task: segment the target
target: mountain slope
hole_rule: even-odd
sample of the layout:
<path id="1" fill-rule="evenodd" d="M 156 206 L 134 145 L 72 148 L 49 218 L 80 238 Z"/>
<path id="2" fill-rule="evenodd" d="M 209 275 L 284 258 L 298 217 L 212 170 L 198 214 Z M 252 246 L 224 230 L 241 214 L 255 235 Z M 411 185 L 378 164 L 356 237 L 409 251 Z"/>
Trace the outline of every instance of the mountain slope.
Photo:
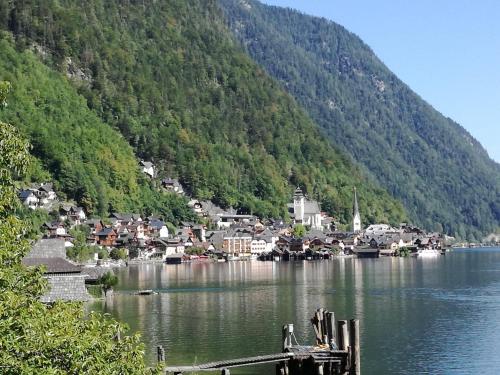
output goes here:
<path id="1" fill-rule="evenodd" d="M 250 55 L 286 88 L 321 127 L 331 140 L 349 154 L 396 197 L 402 200 L 412 220 L 430 229 L 436 228 L 461 237 L 481 238 L 481 233 L 490 233 L 500 224 L 500 166 L 491 160 L 478 142 L 458 124 L 440 114 L 414 93 L 391 72 L 358 37 L 333 22 L 303 14 L 293 10 L 263 5 L 256 1 L 220 0 L 230 27 Z"/>
<path id="2" fill-rule="evenodd" d="M 54 179 L 59 194 L 62 194 L 84 206 L 88 213 L 104 215 L 110 211 L 132 210 L 140 212 L 158 213 L 173 221 L 175 219 L 170 213 L 173 209 L 178 210 L 178 219 L 191 218 L 191 213 L 182 208 L 186 203 L 178 198 L 159 194 L 153 191 L 139 173 L 137 160 L 132 149 L 118 132 L 106 124 L 87 108 L 85 101 L 61 74 L 52 71 L 41 63 L 35 55 L 28 51 L 19 53 L 15 48 L 11 34 L 0 32 L 0 79 L 10 81 L 13 89 L 7 99 L 8 105 L 0 114 L 0 120 L 11 123 L 21 129 L 30 140 L 37 167 L 31 171 L 31 179 L 42 181 Z"/>
<path id="3" fill-rule="evenodd" d="M 236 205 L 242 210 L 266 216 L 284 215 L 294 185 L 301 185 L 311 194 L 322 200 L 323 208 L 332 212 L 344 222 L 349 222 L 353 185 L 358 187 L 367 219 L 397 222 L 405 217 L 402 207 L 384 191 L 364 178 L 361 172 L 346 157 L 334 150 L 317 130 L 314 124 L 288 95 L 235 45 L 215 1 L 88 1 L 84 3 L 74 0 L 13 2 L 0 0 L 0 26 L 14 34 L 18 49 L 34 48 L 47 65 L 67 75 L 80 94 L 86 98 L 88 107 L 105 123 L 120 131 L 139 157 L 154 161 L 160 168 L 160 174 L 178 176 L 189 191 L 198 198 L 211 199 L 223 206 Z"/>

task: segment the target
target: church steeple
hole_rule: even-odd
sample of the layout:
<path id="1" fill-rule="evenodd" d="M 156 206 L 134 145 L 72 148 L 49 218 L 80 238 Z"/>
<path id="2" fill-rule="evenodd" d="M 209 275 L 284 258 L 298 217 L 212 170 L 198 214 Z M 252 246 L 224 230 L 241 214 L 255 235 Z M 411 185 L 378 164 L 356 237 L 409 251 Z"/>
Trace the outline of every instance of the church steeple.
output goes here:
<path id="1" fill-rule="evenodd" d="M 361 221 L 358 204 L 356 188 L 354 186 L 354 191 L 353 210 L 353 232 L 359 232 L 361 229 Z"/>

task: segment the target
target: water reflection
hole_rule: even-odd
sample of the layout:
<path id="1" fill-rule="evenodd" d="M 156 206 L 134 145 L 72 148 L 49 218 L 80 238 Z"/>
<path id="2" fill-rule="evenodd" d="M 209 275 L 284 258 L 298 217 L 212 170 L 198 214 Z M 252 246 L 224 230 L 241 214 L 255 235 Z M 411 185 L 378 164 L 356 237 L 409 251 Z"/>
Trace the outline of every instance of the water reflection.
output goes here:
<path id="1" fill-rule="evenodd" d="M 148 347 L 148 359 L 154 361 L 154 347 L 159 344 L 165 347 L 170 364 L 189 364 L 220 359 L 261 354 L 279 351 L 282 323 L 295 322 L 297 339 L 301 342 L 312 342 L 313 336 L 308 319 L 317 307 L 326 307 L 335 312 L 338 319 L 355 317 L 361 320 L 361 337 L 363 370 L 364 374 L 497 374 L 500 370 L 500 360 L 494 349 L 500 342 L 500 250 L 490 249 L 481 251 L 458 251 L 432 259 L 342 259 L 320 262 L 275 263 L 271 262 L 242 262 L 170 265 L 151 265 L 131 266 L 118 272 L 121 287 L 111 301 L 93 303 L 90 308 L 105 311 L 128 323 L 133 331 L 139 331 Z M 275 373 L 271 365 L 257 369 L 248 368 L 231 372 L 238 374 Z M 135 296 L 130 293 L 140 289 L 153 289 L 159 291 L 159 295 Z"/>

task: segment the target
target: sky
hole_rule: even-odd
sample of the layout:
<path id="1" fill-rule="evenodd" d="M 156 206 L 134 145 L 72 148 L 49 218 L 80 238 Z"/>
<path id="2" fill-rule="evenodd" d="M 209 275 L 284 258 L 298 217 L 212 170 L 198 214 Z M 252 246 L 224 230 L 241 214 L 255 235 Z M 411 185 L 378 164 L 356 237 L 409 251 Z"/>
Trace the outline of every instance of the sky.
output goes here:
<path id="1" fill-rule="evenodd" d="M 389 68 L 418 94 L 444 115 L 456 121 L 466 129 L 485 147 L 491 158 L 500 163 L 500 0 L 293 0 L 260 0 L 267 4 L 293 8 L 312 15 L 324 17 L 340 24 L 363 39 Z"/>

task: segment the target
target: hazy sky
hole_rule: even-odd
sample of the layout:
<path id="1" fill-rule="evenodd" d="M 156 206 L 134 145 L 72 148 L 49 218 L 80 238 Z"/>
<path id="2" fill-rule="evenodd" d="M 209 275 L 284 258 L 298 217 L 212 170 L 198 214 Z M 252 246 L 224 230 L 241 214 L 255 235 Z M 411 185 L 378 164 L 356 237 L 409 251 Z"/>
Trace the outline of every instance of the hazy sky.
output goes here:
<path id="1" fill-rule="evenodd" d="M 262 0 L 266 4 L 291 7 L 312 15 L 321 16 L 335 21 L 362 38 L 388 67 L 416 92 L 443 114 L 461 124 L 483 145 L 494 160 L 500 163 L 500 0 L 301 0 Z"/>

